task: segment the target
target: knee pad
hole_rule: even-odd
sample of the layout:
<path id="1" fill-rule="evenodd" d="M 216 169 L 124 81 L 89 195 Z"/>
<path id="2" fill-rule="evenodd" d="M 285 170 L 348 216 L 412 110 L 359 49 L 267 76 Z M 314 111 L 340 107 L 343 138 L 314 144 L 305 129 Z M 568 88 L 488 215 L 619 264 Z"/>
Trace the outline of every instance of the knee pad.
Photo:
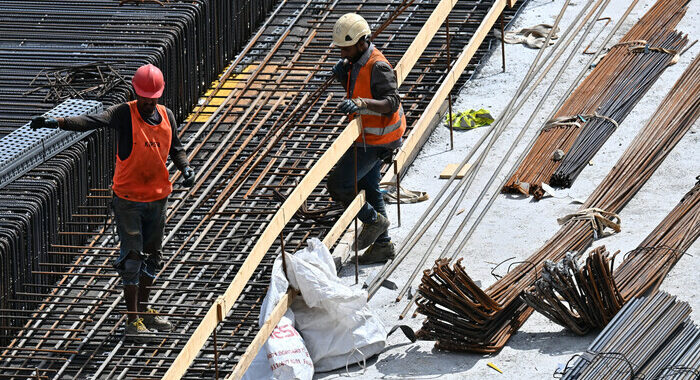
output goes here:
<path id="1" fill-rule="evenodd" d="M 124 285 L 138 285 L 141 268 L 143 264 L 143 260 L 136 260 L 128 258 L 124 261 L 121 275 Z"/>

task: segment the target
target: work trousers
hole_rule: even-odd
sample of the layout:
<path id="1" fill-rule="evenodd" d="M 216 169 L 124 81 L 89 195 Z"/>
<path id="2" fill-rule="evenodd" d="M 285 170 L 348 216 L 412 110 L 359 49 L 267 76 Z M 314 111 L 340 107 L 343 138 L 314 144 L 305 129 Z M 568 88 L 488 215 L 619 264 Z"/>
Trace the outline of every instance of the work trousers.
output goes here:
<path id="1" fill-rule="evenodd" d="M 114 196 L 112 202 L 112 207 L 115 215 L 117 231 L 120 241 L 120 255 L 113 265 L 120 275 L 124 285 L 138 285 L 140 276 L 155 278 L 158 271 L 162 266 L 162 255 L 161 250 L 165 224 L 167 198 L 151 202 L 137 202 Z"/>
<path id="2" fill-rule="evenodd" d="M 376 221 L 378 213 L 387 216 L 384 202 L 380 187 L 381 174 L 380 169 L 384 160 L 391 156 L 392 150 L 384 147 L 357 147 L 357 177 L 358 191 L 365 190 L 366 202 L 359 211 L 357 216 L 364 223 L 372 223 Z M 327 188 L 332 198 L 347 207 L 355 196 L 355 150 L 352 146 L 341 158 L 328 176 Z M 386 231 L 375 241 L 380 242 L 386 242 L 391 241 Z"/>

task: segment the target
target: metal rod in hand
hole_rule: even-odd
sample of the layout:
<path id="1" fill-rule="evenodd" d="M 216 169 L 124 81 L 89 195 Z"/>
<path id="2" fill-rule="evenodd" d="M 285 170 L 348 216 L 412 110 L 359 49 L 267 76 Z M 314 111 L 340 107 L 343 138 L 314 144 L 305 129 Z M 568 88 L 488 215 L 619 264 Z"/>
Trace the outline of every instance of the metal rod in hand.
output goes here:
<path id="1" fill-rule="evenodd" d="M 446 72 L 449 73 L 451 68 L 451 54 L 450 43 L 449 20 L 449 15 L 445 19 L 446 35 L 446 45 L 447 53 L 446 68 Z M 453 116 L 452 103 L 451 92 L 447 94 L 448 101 L 449 115 L 448 120 L 450 132 L 450 150 L 454 150 L 453 125 Z M 398 174 L 397 176 L 397 182 L 398 180 Z"/>
<path id="2" fill-rule="evenodd" d="M 400 177 L 400 172 L 398 169 L 398 163 L 396 159 L 395 159 L 393 164 L 394 168 L 394 172 L 396 179 L 396 193 L 397 207 L 397 211 L 398 227 L 402 226 L 401 225 L 401 210 L 400 206 L 401 202 L 400 196 L 401 198 Z"/>

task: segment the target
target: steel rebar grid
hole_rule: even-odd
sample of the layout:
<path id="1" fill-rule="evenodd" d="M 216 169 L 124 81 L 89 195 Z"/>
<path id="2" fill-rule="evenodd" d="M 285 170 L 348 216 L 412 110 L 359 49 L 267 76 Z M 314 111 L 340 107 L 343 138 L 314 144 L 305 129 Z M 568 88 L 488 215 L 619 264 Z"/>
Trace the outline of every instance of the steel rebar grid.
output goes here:
<path id="1" fill-rule="evenodd" d="M 254 43 L 260 48 L 248 59 L 244 59 L 234 74 L 239 75 L 232 90 L 238 94 L 227 111 L 201 130 L 202 123 L 193 123 L 183 133 L 193 164 L 204 169 L 190 195 L 176 189 L 168 218 L 171 228 L 164 250 L 172 254 L 155 289 L 154 304 L 174 320 L 180 333 L 169 334 L 158 347 L 135 346 L 121 341 L 119 333 L 123 318 L 116 278 L 96 276 L 109 271 L 110 257 L 95 250 L 71 250 L 80 257 L 66 269 L 81 274 L 64 276 L 66 285 L 56 289 L 60 293 L 46 301 L 44 308 L 28 325 L 53 325 L 57 328 L 40 336 L 27 327 L 11 349 L 3 350 L 3 364 L 7 361 L 15 368 L 46 368 L 45 374 L 64 376 L 92 375 L 98 377 L 159 377 L 169 365 L 202 311 L 207 309 L 237 271 L 254 236 L 259 233 L 280 202 L 273 189 L 285 196 L 296 183 L 298 176 L 286 175 L 291 167 L 294 173 L 303 174 L 313 163 L 319 151 L 328 146 L 343 125 L 343 118 L 332 109 L 342 96 L 335 92 L 321 96 L 300 113 L 298 122 L 285 125 L 280 120 L 271 120 L 276 111 L 286 115 L 305 100 L 318 81 L 308 70 L 274 70 L 281 65 L 293 65 L 301 59 L 333 60 L 327 41 L 317 42 L 312 31 L 295 30 L 280 38 L 286 31 L 304 27 L 310 21 L 301 19 L 297 24 L 288 24 L 280 30 L 274 27 Z M 257 329 L 257 314 L 272 260 L 279 251 L 277 243 L 259 267 L 238 304 L 217 331 L 220 371 L 230 370 Z M 409 124 L 415 121 L 444 74 L 431 66 L 440 61 L 444 35 L 436 44 L 432 44 L 409 77 L 401 92 L 419 100 L 407 107 Z M 399 57 L 418 28 L 411 28 L 427 18 L 425 3 L 415 15 L 410 10 L 375 41 L 388 57 Z M 465 45 L 479 17 L 484 17 L 490 2 L 461 2 L 451 17 L 451 44 L 458 49 Z M 284 231 L 286 250 L 298 249 L 307 237 L 325 234 L 323 222 L 300 215 Z M 211 341 L 190 369 L 188 376 L 207 377 L 214 373 Z M 92 315 L 92 322 L 82 324 L 87 334 L 70 334 L 61 327 L 62 316 L 80 312 Z M 25 348 L 39 350 L 50 345 L 81 353 L 56 355 L 56 359 L 35 361 L 19 351 Z M 325 190 L 317 189 L 308 200 L 309 212 L 329 203 Z M 330 8 L 314 2 L 302 15 L 316 22 Z M 310 3 L 287 2 L 278 16 L 283 21 L 296 16 L 299 6 Z M 378 23 L 394 2 L 372 2 L 367 8 L 378 9 L 371 22 Z M 266 60 L 260 51 L 272 53 L 272 42 L 281 40 L 276 53 L 285 54 L 282 62 Z M 112 235 L 97 235 L 93 244 L 113 247 Z M 330 13 L 335 17 L 351 9 L 339 8 Z M 470 76 L 476 66 L 472 65 L 464 80 Z M 60 252 L 71 252 L 70 248 L 57 248 Z M 141 359 L 146 355 L 153 357 L 146 363 Z M 481 47 L 478 57 L 488 50 Z M 104 250 L 107 254 L 115 255 L 114 250 Z M 335 22 L 329 15 L 326 23 Z M 79 337 L 80 343 L 68 340 Z M 241 75 L 247 67 L 250 74 Z"/>

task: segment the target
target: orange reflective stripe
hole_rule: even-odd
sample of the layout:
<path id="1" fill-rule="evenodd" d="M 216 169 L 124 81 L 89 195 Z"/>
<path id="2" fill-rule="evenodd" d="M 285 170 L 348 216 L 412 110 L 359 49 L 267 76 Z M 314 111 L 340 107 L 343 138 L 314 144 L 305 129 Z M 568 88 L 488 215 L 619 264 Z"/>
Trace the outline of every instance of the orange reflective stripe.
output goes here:
<path id="1" fill-rule="evenodd" d="M 117 156 L 112 188 L 115 194 L 121 198 L 139 202 L 149 202 L 163 199 L 171 193 L 172 189 L 166 164 L 171 144 L 172 129 L 164 106 L 158 104 L 157 109 L 161 117 L 161 123 L 155 126 L 150 125 L 143 120 L 136 107 L 136 101 L 128 102 L 131 113 L 133 146 L 129 157 L 123 161 Z"/>

